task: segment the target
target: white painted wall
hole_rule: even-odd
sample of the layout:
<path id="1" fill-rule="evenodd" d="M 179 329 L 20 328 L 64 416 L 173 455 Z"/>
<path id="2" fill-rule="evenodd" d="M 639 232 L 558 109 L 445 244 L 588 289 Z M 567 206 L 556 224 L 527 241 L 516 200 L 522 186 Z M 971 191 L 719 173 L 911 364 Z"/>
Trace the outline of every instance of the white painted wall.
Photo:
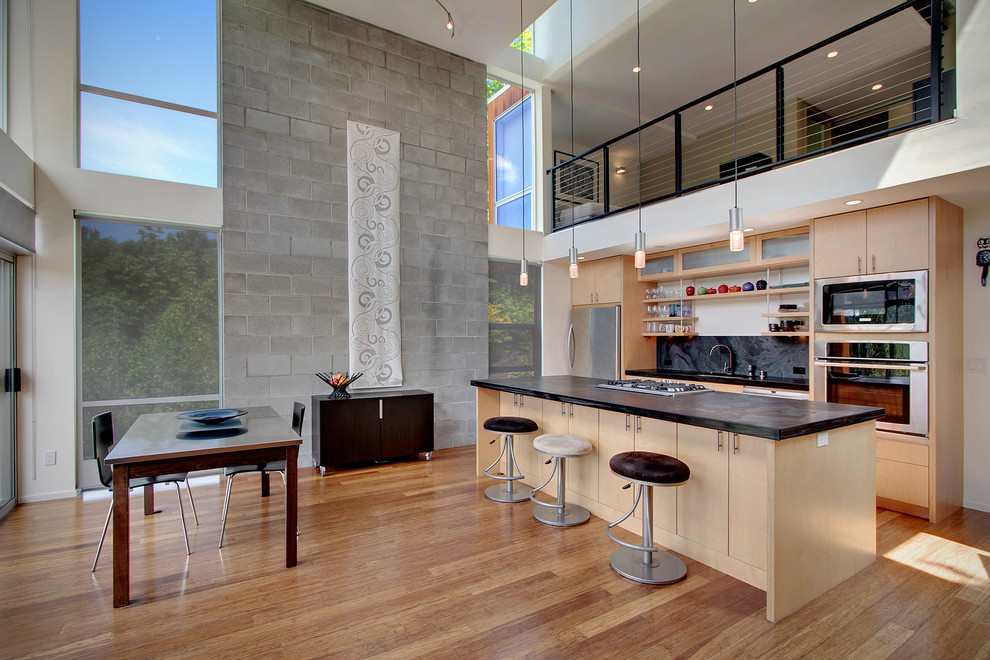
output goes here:
<path id="1" fill-rule="evenodd" d="M 11 44 L 29 49 L 11 54 L 11 62 L 29 61 L 28 75 L 12 80 L 11 98 L 30 99 L 30 112 L 11 112 L 10 135 L 34 141 L 32 147 L 23 150 L 33 154 L 35 165 L 35 200 L 37 215 L 37 256 L 19 260 L 19 334 L 18 359 L 24 374 L 24 390 L 18 400 L 18 499 L 27 502 L 74 495 L 77 434 L 79 427 L 76 364 L 76 225 L 72 213 L 76 211 L 213 226 L 222 225 L 222 198 L 220 190 L 81 170 L 75 167 L 76 123 L 76 5 L 62 0 L 32 0 L 29 7 L 28 37 Z M 43 467 L 43 453 L 49 450 L 57 450 L 57 465 Z M 26 8 L 16 1 L 19 13 Z"/>
<path id="2" fill-rule="evenodd" d="M 964 244 L 963 257 L 966 263 L 963 278 L 964 307 L 962 311 L 965 370 L 963 375 L 964 395 L 964 506 L 990 512 L 990 477 L 987 470 L 990 465 L 990 375 L 990 287 L 982 287 L 980 283 L 981 268 L 976 267 L 977 238 L 990 238 L 990 204 L 975 208 L 967 209 L 964 224 Z M 979 365 L 971 365 L 970 360 L 982 360 L 984 371 L 978 371 Z"/>

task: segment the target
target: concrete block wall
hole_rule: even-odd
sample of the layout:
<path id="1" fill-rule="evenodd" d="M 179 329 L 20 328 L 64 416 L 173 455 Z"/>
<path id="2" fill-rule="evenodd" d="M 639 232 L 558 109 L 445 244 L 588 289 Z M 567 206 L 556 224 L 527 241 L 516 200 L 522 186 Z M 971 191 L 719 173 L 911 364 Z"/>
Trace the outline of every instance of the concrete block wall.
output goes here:
<path id="1" fill-rule="evenodd" d="M 224 0 L 222 4 L 224 383 L 225 405 L 270 405 L 288 419 L 293 401 L 310 402 L 310 395 L 330 391 L 314 374 L 348 369 L 346 122 L 352 120 L 398 130 L 401 143 L 401 292 L 403 387 L 426 389 L 435 393 L 436 448 L 474 444 L 474 393 L 468 381 L 488 374 L 486 70 L 483 65 L 298 0 Z M 308 411 L 300 464 L 310 461 L 311 415 Z"/>

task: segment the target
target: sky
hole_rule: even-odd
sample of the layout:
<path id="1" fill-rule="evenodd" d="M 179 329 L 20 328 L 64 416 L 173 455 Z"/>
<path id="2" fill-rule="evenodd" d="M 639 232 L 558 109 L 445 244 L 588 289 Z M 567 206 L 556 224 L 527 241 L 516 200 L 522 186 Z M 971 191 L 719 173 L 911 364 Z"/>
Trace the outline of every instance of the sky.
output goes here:
<path id="1" fill-rule="evenodd" d="M 164 2 L 121 0 L 80 0 L 80 80 L 83 84 L 213 112 L 217 110 L 217 25 L 215 0 L 171 0 Z M 83 92 L 80 101 L 80 166 L 89 169 L 215 187 L 217 183 L 217 123 L 216 119 Z"/>

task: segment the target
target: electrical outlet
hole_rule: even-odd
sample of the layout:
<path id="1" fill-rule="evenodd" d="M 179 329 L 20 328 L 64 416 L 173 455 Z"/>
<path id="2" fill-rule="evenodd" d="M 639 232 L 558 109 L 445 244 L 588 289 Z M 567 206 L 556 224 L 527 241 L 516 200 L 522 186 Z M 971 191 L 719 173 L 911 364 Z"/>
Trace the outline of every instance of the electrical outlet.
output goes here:
<path id="1" fill-rule="evenodd" d="M 986 373 L 986 360 L 983 358 L 968 358 L 967 363 L 967 368 L 969 372 L 974 373 Z"/>
<path id="2" fill-rule="evenodd" d="M 52 466 L 56 465 L 56 458 L 57 452 L 54 450 L 50 450 L 44 452 L 44 466 Z"/>
<path id="3" fill-rule="evenodd" d="M 823 432 L 819 432 L 817 435 L 817 447 L 822 447 L 828 445 L 828 431 Z"/>

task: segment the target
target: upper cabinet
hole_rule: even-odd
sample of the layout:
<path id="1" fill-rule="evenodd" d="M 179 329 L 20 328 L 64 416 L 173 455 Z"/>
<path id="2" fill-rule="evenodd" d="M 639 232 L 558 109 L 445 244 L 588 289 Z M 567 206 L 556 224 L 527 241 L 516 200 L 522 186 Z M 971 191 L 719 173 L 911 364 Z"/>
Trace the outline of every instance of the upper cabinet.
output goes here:
<path id="1" fill-rule="evenodd" d="M 815 253 L 814 262 L 814 278 L 822 278 L 929 269 L 929 201 L 923 199 L 817 219 L 814 224 Z"/>
<path id="2" fill-rule="evenodd" d="M 623 280 L 622 257 L 613 257 L 581 263 L 579 271 L 579 277 L 571 281 L 572 306 L 604 304 L 617 304 L 622 302 Z"/>
<path id="3" fill-rule="evenodd" d="M 728 240 L 648 255 L 646 266 L 637 278 L 642 282 L 660 282 L 699 278 L 714 275 L 726 275 L 743 273 L 765 268 L 775 268 L 793 266 L 807 266 L 810 256 L 809 228 L 805 226 L 796 228 L 745 237 L 744 250 L 735 253 L 728 249 Z"/>

